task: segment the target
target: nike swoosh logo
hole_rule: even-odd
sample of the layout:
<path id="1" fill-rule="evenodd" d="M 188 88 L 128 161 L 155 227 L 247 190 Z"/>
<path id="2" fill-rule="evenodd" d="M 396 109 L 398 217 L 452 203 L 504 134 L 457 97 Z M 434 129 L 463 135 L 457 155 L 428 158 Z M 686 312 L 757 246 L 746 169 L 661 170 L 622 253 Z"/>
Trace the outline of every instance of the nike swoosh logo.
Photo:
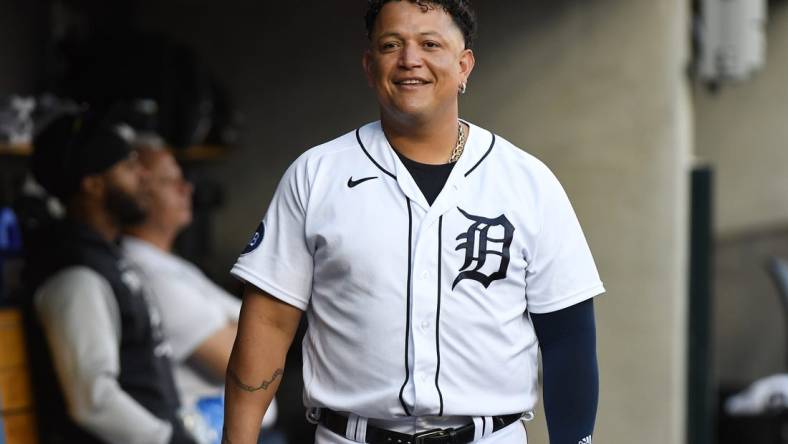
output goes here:
<path id="1" fill-rule="evenodd" d="M 362 178 L 354 181 L 352 177 L 352 175 L 348 180 L 347 185 L 349 188 L 353 188 L 358 185 L 362 183 L 373 179 L 377 179 L 379 177 L 375 176 Z"/>

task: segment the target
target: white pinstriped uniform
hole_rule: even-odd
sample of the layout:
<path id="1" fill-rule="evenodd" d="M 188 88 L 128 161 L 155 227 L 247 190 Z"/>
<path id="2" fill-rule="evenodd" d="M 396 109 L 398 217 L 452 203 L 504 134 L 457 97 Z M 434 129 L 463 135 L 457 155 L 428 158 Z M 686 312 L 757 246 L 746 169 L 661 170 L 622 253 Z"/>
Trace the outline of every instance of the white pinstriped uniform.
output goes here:
<path id="1" fill-rule="evenodd" d="M 306 312 L 310 327 L 303 342 L 305 404 L 354 414 L 402 431 L 412 430 L 427 416 L 432 423 L 486 421 L 485 417 L 531 411 L 537 400 L 537 340 L 527 312 L 547 313 L 574 305 L 604 291 L 580 225 L 561 185 L 544 164 L 501 138 L 471 123 L 465 150 L 431 207 L 385 137 L 378 121 L 303 153 L 288 169 L 253 240 L 232 269 L 233 275 Z M 511 426 L 480 443 L 523 442 L 524 433 Z M 347 442 L 329 432 L 318 432 L 318 442 Z"/>

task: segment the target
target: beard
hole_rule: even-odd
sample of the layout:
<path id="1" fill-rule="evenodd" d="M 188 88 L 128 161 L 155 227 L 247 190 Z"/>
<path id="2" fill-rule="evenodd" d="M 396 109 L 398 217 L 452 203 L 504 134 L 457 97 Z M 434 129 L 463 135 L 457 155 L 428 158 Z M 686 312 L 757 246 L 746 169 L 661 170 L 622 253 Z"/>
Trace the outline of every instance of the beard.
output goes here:
<path id="1" fill-rule="evenodd" d="M 105 208 L 109 213 L 121 227 L 126 227 L 136 225 L 144 221 L 147 215 L 147 211 L 135 196 L 117 187 L 111 186 L 108 190 L 105 202 Z"/>

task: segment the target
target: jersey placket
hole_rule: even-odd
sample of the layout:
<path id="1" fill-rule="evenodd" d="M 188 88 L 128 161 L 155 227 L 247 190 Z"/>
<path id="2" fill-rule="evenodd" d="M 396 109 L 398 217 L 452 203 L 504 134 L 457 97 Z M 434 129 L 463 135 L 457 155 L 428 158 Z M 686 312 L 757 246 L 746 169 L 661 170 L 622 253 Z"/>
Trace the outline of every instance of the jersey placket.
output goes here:
<path id="1" fill-rule="evenodd" d="M 440 278 L 437 264 L 438 246 L 437 225 L 420 230 L 415 238 L 413 253 L 413 273 L 415 277 L 412 285 L 411 326 L 411 334 L 413 350 L 412 378 L 415 396 L 414 415 L 433 415 L 441 413 L 441 395 L 439 391 L 438 368 L 439 326 L 436 322 L 438 301 L 437 287 Z M 423 218 L 424 214 L 423 209 L 419 208 L 414 212 Z"/>
<path id="2" fill-rule="evenodd" d="M 404 166 L 397 164 L 397 174 L 399 186 L 407 198 L 411 200 L 413 223 L 412 270 L 413 280 L 411 286 L 410 376 L 406 391 L 412 392 L 412 415 L 443 415 L 445 400 L 440 387 L 440 302 L 450 285 L 442 280 L 442 257 L 441 243 L 448 240 L 443 238 L 443 214 L 450 210 L 457 200 L 463 176 L 454 170 L 432 207 L 428 206 L 421 192 Z"/>

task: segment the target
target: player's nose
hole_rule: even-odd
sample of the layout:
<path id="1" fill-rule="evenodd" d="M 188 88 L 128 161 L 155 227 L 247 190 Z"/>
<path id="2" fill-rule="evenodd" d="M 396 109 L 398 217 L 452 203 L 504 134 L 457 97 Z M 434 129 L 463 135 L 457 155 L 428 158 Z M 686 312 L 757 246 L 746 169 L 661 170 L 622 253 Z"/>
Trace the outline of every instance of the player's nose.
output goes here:
<path id="1" fill-rule="evenodd" d="M 406 69 L 412 69 L 421 66 L 422 61 L 420 52 L 417 46 L 407 44 L 409 45 L 405 45 L 399 53 L 398 63 L 399 67 Z"/>

